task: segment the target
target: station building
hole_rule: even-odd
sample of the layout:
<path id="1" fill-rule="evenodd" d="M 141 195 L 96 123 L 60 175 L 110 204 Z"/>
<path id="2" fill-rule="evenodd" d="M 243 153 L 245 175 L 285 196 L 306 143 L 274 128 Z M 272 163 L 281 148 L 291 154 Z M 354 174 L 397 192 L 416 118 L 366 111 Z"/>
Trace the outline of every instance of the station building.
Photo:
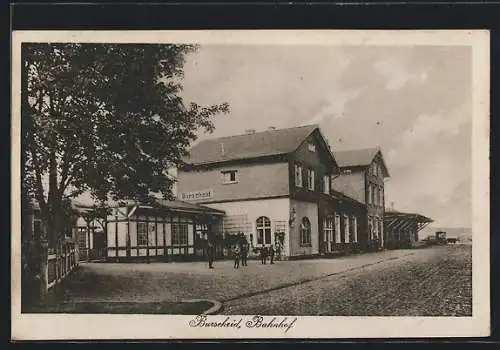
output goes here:
<path id="1" fill-rule="evenodd" d="M 279 236 L 285 237 L 281 248 L 283 257 L 290 258 L 332 253 L 343 250 L 361 249 L 369 240 L 366 227 L 366 204 L 332 188 L 332 180 L 339 175 L 340 169 L 335 157 L 318 126 L 310 125 L 285 129 L 271 129 L 261 132 L 249 132 L 245 134 L 205 140 L 195 145 L 184 159 L 184 165 L 178 169 L 177 191 L 179 200 L 201 205 L 225 212 L 217 230 L 226 233 L 243 233 L 253 249 L 275 244 Z"/>
<path id="2" fill-rule="evenodd" d="M 381 248 L 385 246 L 386 236 L 384 229 L 385 201 L 385 180 L 390 176 L 380 148 L 369 148 L 344 151 L 335 151 L 334 155 L 339 165 L 339 175 L 334 178 L 332 182 L 332 187 L 336 190 L 364 204 L 366 208 L 366 215 L 363 219 L 363 225 L 367 228 L 368 244 L 371 248 Z"/>

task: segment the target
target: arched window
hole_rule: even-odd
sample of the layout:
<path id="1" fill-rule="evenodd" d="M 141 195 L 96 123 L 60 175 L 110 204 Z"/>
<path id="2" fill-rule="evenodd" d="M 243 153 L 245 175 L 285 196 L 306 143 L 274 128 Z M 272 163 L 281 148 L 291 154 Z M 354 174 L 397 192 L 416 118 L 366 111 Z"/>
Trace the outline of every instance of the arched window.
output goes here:
<path id="1" fill-rule="evenodd" d="M 303 245 L 310 245 L 311 243 L 311 225 L 309 219 L 305 216 L 302 220 L 300 234 L 300 244 Z"/>
<path id="2" fill-rule="evenodd" d="M 257 240 L 257 244 L 271 244 L 271 222 L 269 218 L 264 216 L 257 218 L 256 222 Z"/>

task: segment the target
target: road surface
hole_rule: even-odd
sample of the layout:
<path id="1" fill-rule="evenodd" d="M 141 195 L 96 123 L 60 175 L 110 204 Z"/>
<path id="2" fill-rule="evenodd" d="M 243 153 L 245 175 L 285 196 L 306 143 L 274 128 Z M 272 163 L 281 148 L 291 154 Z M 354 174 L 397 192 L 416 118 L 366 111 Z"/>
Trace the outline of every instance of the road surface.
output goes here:
<path id="1" fill-rule="evenodd" d="M 300 315 L 407 316 L 470 316 L 472 311 L 471 290 L 471 245 L 450 245 L 446 246 L 407 250 L 390 250 L 381 252 L 361 254 L 332 259 L 319 259 L 296 261 L 280 261 L 273 265 L 262 265 L 256 261 L 249 261 L 248 266 L 234 269 L 232 261 L 217 261 L 212 271 L 205 262 L 135 264 L 131 263 L 83 263 L 67 280 L 64 294 L 59 298 L 66 303 L 99 303 L 114 302 L 133 303 L 176 302 L 193 299 L 216 300 L 223 304 L 222 314 Z"/>
<path id="2" fill-rule="evenodd" d="M 352 316 L 472 316 L 472 298 L 471 245 L 449 245 L 445 246 L 421 249 L 415 254 L 337 275 L 245 298 L 238 299 L 225 303 L 223 313 L 228 314 L 295 315 Z"/>

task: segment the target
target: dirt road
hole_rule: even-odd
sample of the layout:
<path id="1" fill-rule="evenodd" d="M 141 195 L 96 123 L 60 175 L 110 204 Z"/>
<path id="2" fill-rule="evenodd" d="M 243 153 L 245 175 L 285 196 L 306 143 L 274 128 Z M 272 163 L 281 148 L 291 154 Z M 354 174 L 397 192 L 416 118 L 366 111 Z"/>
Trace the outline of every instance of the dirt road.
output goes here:
<path id="1" fill-rule="evenodd" d="M 238 299 L 225 303 L 223 313 L 228 314 L 295 315 L 364 316 L 472 316 L 472 266 L 470 245 L 449 245 L 445 246 L 421 249 L 414 254 L 333 276 L 245 298 Z"/>

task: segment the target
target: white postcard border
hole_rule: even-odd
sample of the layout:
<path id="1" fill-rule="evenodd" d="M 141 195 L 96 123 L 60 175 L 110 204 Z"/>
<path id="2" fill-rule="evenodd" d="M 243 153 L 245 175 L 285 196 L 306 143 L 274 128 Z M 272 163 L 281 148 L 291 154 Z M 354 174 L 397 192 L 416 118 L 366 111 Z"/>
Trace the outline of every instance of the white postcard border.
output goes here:
<path id="1" fill-rule="evenodd" d="M 255 338 L 390 338 L 439 337 L 467 337 L 488 336 L 490 332 L 490 295 L 489 268 L 490 264 L 489 215 L 489 32 L 485 30 L 389 31 L 323 30 L 286 31 L 242 30 L 225 30 L 221 31 L 17 31 L 12 34 L 12 152 L 11 205 L 12 209 L 11 244 L 12 338 L 19 340 L 160 339 Z M 347 45 L 351 46 L 368 45 L 447 45 L 471 46 L 473 50 L 473 173 L 472 190 L 473 226 L 473 317 L 467 317 L 298 317 L 296 324 L 286 333 L 282 329 L 260 328 L 191 328 L 188 323 L 194 316 L 152 315 L 94 315 L 72 314 L 20 314 L 20 307 L 20 95 L 21 59 L 20 50 L 22 42 L 186 43 L 240 45 Z M 224 315 L 210 317 L 219 321 L 224 320 Z M 244 324 L 252 316 L 242 316 Z"/>

